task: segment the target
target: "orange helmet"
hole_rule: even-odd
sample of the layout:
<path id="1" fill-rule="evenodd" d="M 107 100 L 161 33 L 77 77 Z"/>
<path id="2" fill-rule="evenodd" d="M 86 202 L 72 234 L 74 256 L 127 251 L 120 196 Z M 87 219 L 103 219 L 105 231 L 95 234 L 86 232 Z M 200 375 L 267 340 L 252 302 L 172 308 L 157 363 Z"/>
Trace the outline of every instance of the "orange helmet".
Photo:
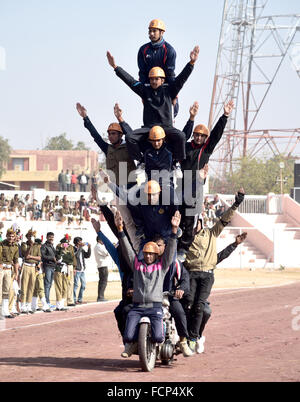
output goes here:
<path id="1" fill-rule="evenodd" d="M 209 136 L 209 131 L 207 127 L 203 124 L 198 124 L 200 125 L 197 125 L 194 129 L 193 133 L 203 134 L 207 136 Z"/>
<path id="2" fill-rule="evenodd" d="M 159 78 L 164 78 L 166 77 L 165 73 L 163 69 L 159 67 L 154 67 L 150 69 L 148 77 L 150 78 L 161 77 Z"/>
<path id="3" fill-rule="evenodd" d="M 161 29 L 159 30 L 165 31 L 166 29 L 165 30 L 165 25 L 163 21 L 158 19 L 152 19 L 154 20 L 150 21 L 148 29 L 152 28 Z"/>
<path id="4" fill-rule="evenodd" d="M 151 140 L 159 140 L 165 138 L 165 132 L 163 128 L 159 126 L 153 126 L 150 131 L 148 139 Z"/>
<path id="5" fill-rule="evenodd" d="M 154 242 L 147 242 L 144 246 L 142 251 L 144 252 L 155 253 L 155 254 L 159 254 L 159 249 L 156 243 Z"/>
<path id="6" fill-rule="evenodd" d="M 122 129 L 120 125 L 121 124 L 115 123 L 111 123 L 108 127 L 107 132 L 112 131 L 110 130 L 115 131 L 117 131 L 121 133 L 122 135 L 123 133 Z"/>
<path id="7" fill-rule="evenodd" d="M 155 194 L 160 192 L 161 190 L 160 186 L 158 182 L 154 180 L 151 180 L 146 183 L 144 188 L 144 192 L 148 194 Z"/>

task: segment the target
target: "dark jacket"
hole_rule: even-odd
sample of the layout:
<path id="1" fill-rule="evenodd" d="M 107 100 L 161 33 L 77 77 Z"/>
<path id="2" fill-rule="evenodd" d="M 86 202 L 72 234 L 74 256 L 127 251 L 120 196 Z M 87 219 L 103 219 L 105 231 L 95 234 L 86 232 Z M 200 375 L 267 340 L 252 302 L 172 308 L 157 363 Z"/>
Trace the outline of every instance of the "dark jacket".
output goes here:
<path id="1" fill-rule="evenodd" d="M 188 271 L 185 268 L 182 264 L 182 263 L 177 260 L 176 261 L 172 263 L 165 277 L 164 284 L 164 291 L 168 291 L 183 290 L 186 295 L 189 292 L 190 288 L 190 280 Z"/>
<path id="2" fill-rule="evenodd" d="M 157 125 L 167 128 L 173 127 L 172 110 L 172 101 L 177 95 L 192 72 L 194 66 L 190 63 L 188 63 L 180 74 L 170 83 L 165 83 L 155 90 L 151 88 L 150 84 L 143 84 L 135 79 L 120 67 L 116 67 L 115 71 L 118 77 L 122 79 L 134 92 L 142 98 L 144 106 L 143 115 L 143 121 L 144 127 L 150 127 Z"/>
<path id="3" fill-rule="evenodd" d="M 210 157 L 221 138 L 225 127 L 227 122 L 227 117 L 223 114 L 220 118 L 211 132 L 208 138 L 205 143 L 199 146 L 194 143 L 194 141 L 188 142 L 186 144 L 186 158 L 181 165 L 183 170 L 192 170 L 194 171 L 202 169 L 206 163 L 208 163 Z"/>
<path id="4" fill-rule="evenodd" d="M 55 268 L 56 266 L 56 262 L 55 262 L 58 258 L 58 253 L 52 244 L 47 241 L 41 246 L 41 257 L 44 270 L 47 266 L 47 268 Z"/>
<path id="5" fill-rule="evenodd" d="M 76 259 L 77 264 L 76 267 L 76 271 L 81 271 L 79 272 L 85 271 L 86 267 L 85 263 L 85 259 L 90 257 L 91 255 L 91 249 L 89 246 L 88 251 L 85 251 L 82 247 L 78 248 L 75 245 L 74 247 L 74 251 Z M 83 266 L 82 264 L 83 262 Z"/>
<path id="6" fill-rule="evenodd" d="M 152 67 L 161 67 L 165 72 L 168 83 L 175 79 L 175 72 L 176 54 L 175 50 L 169 43 L 162 39 L 159 43 L 155 43 L 149 42 L 140 47 L 138 52 L 138 56 L 139 78 L 140 82 L 145 83 L 149 82 L 148 76 L 149 72 Z"/>
<path id="7" fill-rule="evenodd" d="M 167 148 L 165 143 L 159 150 L 155 150 L 152 146 L 144 152 L 145 172 L 149 181 L 152 176 L 152 179 L 156 180 L 155 176 L 151 175 L 151 171 L 160 171 L 165 170 L 171 173 L 172 167 L 173 157 L 171 152 Z"/>

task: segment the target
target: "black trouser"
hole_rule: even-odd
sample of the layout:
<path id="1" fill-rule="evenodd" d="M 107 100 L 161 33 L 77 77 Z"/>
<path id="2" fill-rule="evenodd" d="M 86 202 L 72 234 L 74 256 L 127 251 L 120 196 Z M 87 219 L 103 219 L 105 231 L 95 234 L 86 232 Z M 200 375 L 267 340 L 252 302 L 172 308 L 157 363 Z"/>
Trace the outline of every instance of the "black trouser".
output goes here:
<path id="1" fill-rule="evenodd" d="M 187 317 L 189 336 L 195 339 L 199 336 L 201 324 L 203 319 L 203 312 L 212 288 L 214 281 L 214 276 L 213 272 L 195 271 L 190 271 L 190 292 L 186 296 L 184 300 L 184 306 Z"/>
<path id="2" fill-rule="evenodd" d="M 99 275 L 98 288 L 98 299 L 104 299 L 104 293 L 107 286 L 108 274 L 108 268 L 107 266 L 103 266 L 103 267 L 98 268 Z"/>
<path id="3" fill-rule="evenodd" d="M 179 336 L 188 338 L 189 336 L 187 325 L 187 321 L 186 314 L 183 307 L 181 303 L 178 299 L 174 299 L 173 297 L 169 297 L 170 305 L 169 310 L 172 316 L 174 317 L 176 329 Z"/>
<path id="4" fill-rule="evenodd" d="M 212 311 L 209 305 L 209 302 L 206 302 L 203 311 L 203 316 L 202 321 L 200 325 L 199 334 L 199 339 L 202 336 L 204 329 L 207 323 L 211 316 Z"/>
<path id="5" fill-rule="evenodd" d="M 132 160 L 143 161 L 143 154 L 147 148 L 147 142 L 150 129 L 149 127 L 142 127 L 144 128 L 137 129 L 126 135 L 126 142 L 129 155 Z M 166 135 L 168 144 L 168 149 L 172 152 L 174 161 L 179 161 L 184 160 L 186 156 L 185 151 L 186 136 L 183 132 L 173 127 L 169 127 L 167 128 L 163 127 Z"/>
<path id="6" fill-rule="evenodd" d="M 125 330 L 127 316 L 129 312 L 133 306 L 132 301 L 132 299 L 127 300 L 129 299 L 125 298 L 127 299 L 122 299 L 119 304 L 114 310 L 114 314 L 117 322 L 118 328 L 122 336 L 122 338 Z"/>

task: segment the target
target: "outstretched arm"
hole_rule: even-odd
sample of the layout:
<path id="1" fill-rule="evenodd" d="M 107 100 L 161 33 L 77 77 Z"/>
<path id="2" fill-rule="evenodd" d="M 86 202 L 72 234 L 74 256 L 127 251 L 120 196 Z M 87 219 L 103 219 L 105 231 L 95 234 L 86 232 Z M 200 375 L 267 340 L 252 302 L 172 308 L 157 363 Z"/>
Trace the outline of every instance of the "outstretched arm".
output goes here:
<path id="1" fill-rule="evenodd" d="M 115 70 L 117 76 L 122 79 L 125 83 L 127 85 L 137 94 L 142 97 L 144 85 L 140 82 L 136 80 L 129 74 L 124 70 L 116 65 L 114 58 L 110 53 L 111 52 L 107 51 L 107 57 L 109 65 Z"/>
<path id="2" fill-rule="evenodd" d="M 94 140 L 99 147 L 104 153 L 106 155 L 107 155 L 108 145 L 102 138 L 101 136 L 93 125 L 92 123 L 87 115 L 87 111 L 84 106 L 83 107 L 80 103 L 76 103 L 76 108 L 79 114 L 83 119 L 84 121 L 84 125 L 89 131 Z"/>
<path id="3" fill-rule="evenodd" d="M 199 46 L 195 46 L 193 50 L 191 51 L 190 56 L 190 61 L 184 68 L 180 74 L 176 77 L 174 81 L 170 83 L 170 94 L 172 99 L 174 99 L 178 94 L 189 77 L 193 70 L 194 65 L 196 62 L 198 58 L 199 52 Z"/>
<path id="4" fill-rule="evenodd" d="M 120 244 L 122 249 L 122 253 L 132 271 L 134 271 L 134 264 L 136 256 L 136 254 L 130 243 L 123 230 L 123 220 L 121 215 L 119 211 L 117 211 L 115 215 L 115 224 L 117 228 L 119 236 Z"/>
<path id="5" fill-rule="evenodd" d="M 207 144 L 205 152 L 212 154 L 214 149 L 220 140 L 223 134 L 225 127 L 227 123 L 227 120 L 232 111 L 234 107 L 234 103 L 231 99 L 227 104 L 224 105 L 224 112 L 212 130 L 209 137 L 207 141 Z"/>
<path id="6" fill-rule="evenodd" d="M 177 233 L 179 226 L 181 218 L 181 215 L 179 211 L 176 211 L 171 220 L 172 230 L 171 236 L 169 237 L 167 245 L 164 253 L 162 259 L 162 270 L 166 272 L 173 261 L 175 252 L 176 252 L 177 246 Z"/>
<path id="7" fill-rule="evenodd" d="M 131 133 L 133 131 L 129 124 L 125 122 L 123 118 L 122 109 L 120 108 L 118 103 L 117 102 L 114 106 L 114 113 L 121 127 L 123 132 L 125 135 Z"/>
<path id="8" fill-rule="evenodd" d="M 222 261 L 230 256 L 232 252 L 236 249 L 238 245 L 242 243 L 246 238 L 247 236 L 247 232 L 244 232 L 240 235 L 236 236 L 236 241 L 229 245 L 224 249 L 217 254 L 217 264 L 218 264 Z"/>
<path id="9" fill-rule="evenodd" d="M 190 117 L 185 126 L 183 130 L 186 136 L 186 141 L 188 141 L 192 134 L 194 125 L 194 120 L 196 115 L 197 115 L 199 107 L 199 104 L 196 100 L 191 107 L 189 108 Z"/>

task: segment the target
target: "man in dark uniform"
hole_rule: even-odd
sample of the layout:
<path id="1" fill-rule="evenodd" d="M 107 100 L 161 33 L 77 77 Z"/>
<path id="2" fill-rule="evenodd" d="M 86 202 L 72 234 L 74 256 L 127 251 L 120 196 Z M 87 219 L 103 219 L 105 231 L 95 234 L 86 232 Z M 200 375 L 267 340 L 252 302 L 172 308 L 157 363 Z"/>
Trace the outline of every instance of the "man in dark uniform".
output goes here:
<path id="1" fill-rule="evenodd" d="M 193 240 L 194 234 L 193 235 L 194 219 L 195 215 L 200 214 L 203 202 L 203 187 L 198 177 L 198 172 L 208 163 L 209 159 L 222 136 L 229 116 L 234 106 L 233 101 L 229 101 L 224 107 L 224 113 L 220 118 L 213 129 L 210 134 L 208 129 L 203 123 L 196 126 L 193 132 L 193 138 L 191 142 L 186 142 L 186 159 L 182 162 L 183 178 L 182 185 L 178 187 L 182 190 L 182 203 L 180 210 L 182 216 L 181 227 L 183 234 L 178 243 L 178 258 L 183 262 L 186 254 Z"/>
<path id="2" fill-rule="evenodd" d="M 94 140 L 106 157 L 106 166 L 110 173 L 110 179 L 118 185 L 127 184 L 129 174 L 136 169 L 134 162 L 129 156 L 125 142 L 122 139 L 124 129 L 128 132 L 132 131 L 129 125 L 122 119 L 122 112 L 117 103 L 115 106 L 114 111 L 119 121 L 119 123 L 114 122 L 109 125 L 107 130 L 108 134 L 109 143 L 105 142 L 92 123 L 87 115 L 87 111 L 81 104 L 77 103 L 76 107 L 79 114 L 84 120 L 84 125 L 90 132 Z M 126 174 L 120 176 L 120 163 L 125 161 L 126 165 L 125 170 Z M 112 177 L 111 173 L 113 171 L 114 177 Z"/>
<path id="3" fill-rule="evenodd" d="M 179 75 L 171 83 L 165 83 L 166 76 L 164 70 L 159 67 L 153 67 L 149 73 L 150 84 L 143 84 L 136 80 L 120 67 L 115 64 L 114 57 L 107 51 L 107 58 L 109 63 L 114 69 L 116 73 L 143 101 L 144 106 L 143 119 L 143 127 L 134 131 L 126 136 L 126 140 L 129 154 L 133 160 L 137 160 L 140 164 L 144 163 L 140 147 L 140 143 L 146 141 L 150 129 L 154 126 L 161 126 L 165 131 L 167 138 L 172 146 L 172 151 L 175 163 L 185 159 L 185 134 L 179 130 L 173 127 L 172 108 L 172 102 L 181 89 L 193 70 L 194 65 L 197 60 L 199 52 L 199 48 L 197 45 L 190 54 L 190 61 Z"/>

